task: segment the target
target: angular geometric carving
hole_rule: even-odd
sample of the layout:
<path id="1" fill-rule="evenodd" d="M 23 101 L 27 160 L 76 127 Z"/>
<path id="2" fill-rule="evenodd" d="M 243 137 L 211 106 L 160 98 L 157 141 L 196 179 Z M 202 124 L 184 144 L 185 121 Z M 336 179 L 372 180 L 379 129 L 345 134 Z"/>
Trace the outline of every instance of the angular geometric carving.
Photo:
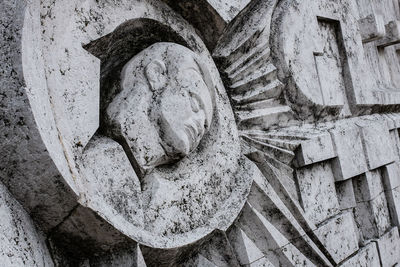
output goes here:
<path id="1" fill-rule="evenodd" d="M 383 48 L 394 45 L 400 43 L 400 21 L 390 21 L 385 27 L 386 31 L 386 35 L 382 38 L 377 41 L 376 44 L 378 48 Z"/>
<path id="2" fill-rule="evenodd" d="M 348 179 L 343 181 L 337 182 L 335 184 L 336 189 L 340 207 L 341 210 L 347 210 L 356 207 L 356 203 L 352 179 Z"/>
<path id="3" fill-rule="evenodd" d="M 323 243 L 332 254 L 337 264 L 341 262 L 350 256 L 359 249 L 357 237 L 357 231 L 354 220 L 352 212 L 347 212 L 337 216 L 329 220 L 319 227 L 316 231 L 317 235 L 321 237 Z"/>
<path id="4" fill-rule="evenodd" d="M 264 257 L 264 255 L 257 247 L 251 239 L 246 235 L 244 231 L 235 225 L 228 231 L 228 237 L 232 246 L 236 252 L 237 257 L 241 265 L 247 265 L 252 263 Z"/>
<path id="5" fill-rule="evenodd" d="M 360 129 L 362 140 L 367 162 L 370 170 L 375 169 L 382 166 L 390 163 L 395 160 L 395 152 L 392 145 L 388 142 L 383 141 L 386 140 L 390 140 L 389 131 L 386 123 L 377 122 L 373 121 L 364 121 L 362 122 L 358 122 L 357 125 Z"/>
<path id="6" fill-rule="evenodd" d="M 385 36 L 386 32 L 385 26 L 384 22 L 383 17 L 375 14 L 370 14 L 365 17 L 361 19 L 358 21 L 360 29 L 360 33 L 362 38 L 363 43 L 368 43 L 379 39 Z"/>
<path id="7" fill-rule="evenodd" d="M 336 215 L 339 213 L 339 205 L 334 183 L 334 178 L 330 163 L 318 163 L 304 168 L 300 168 L 296 170 L 296 179 L 299 186 L 299 189 L 302 205 L 308 218 L 312 220 L 314 224 L 319 224 L 327 219 Z"/>
<path id="8" fill-rule="evenodd" d="M 383 236 L 376 242 L 377 244 L 378 249 L 380 253 L 381 263 L 383 267 L 386 267 L 393 266 L 397 265 L 400 260 L 400 245 L 399 230 L 397 227 L 393 227 Z"/>
<path id="9" fill-rule="evenodd" d="M 378 103 L 389 104 L 394 104 L 398 103 L 400 98 L 397 91 L 400 87 L 400 65 L 396 51 L 396 46 L 400 40 L 400 26 L 399 21 L 400 17 L 399 10 L 399 4 L 395 1 L 388 1 L 386 0 L 379 2 L 359 0 L 357 2 L 361 17 L 366 17 L 372 23 L 369 28 L 372 30 L 374 23 L 377 27 L 375 37 L 370 43 L 365 43 L 363 47 L 368 61 L 371 73 L 374 74 L 373 78 L 377 81 L 377 85 L 382 92 L 375 94 Z"/>
<path id="10" fill-rule="evenodd" d="M 19 263 L 22 255 L 31 254 L 36 259 L 39 252 L 44 251 L 46 260 L 61 266 L 254 266 L 313 266 L 394 265 L 400 262 L 398 228 L 400 209 L 400 118 L 399 114 L 387 114 L 399 110 L 400 96 L 388 84 L 400 84 L 399 67 L 398 21 L 400 14 L 399 1 L 341 0 L 211 0 L 189 1 L 154 0 L 86 1 L 27 1 L 7 0 L 0 3 L 0 46 L 5 52 L 0 53 L 0 163 L 1 179 L 42 229 L 47 242 L 41 242 L 36 252 L 0 254 L 0 261 Z M 7 221 L 3 230 L 7 241 L 0 244 L 6 252 L 28 247 L 19 234 L 28 231 L 41 238 L 28 223 L 30 218 L 10 215 L 18 219 Z M 362 45 L 374 67 L 371 72 L 364 61 Z M 379 112 L 385 113 L 358 118 L 352 116 Z M 6 232 L 11 222 L 17 231 Z M 47 244 L 53 259 L 42 249 Z M 8 251 L 4 244 L 13 244 L 14 248 Z"/>
<path id="11" fill-rule="evenodd" d="M 230 2 L 215 0 L 192 0 L 188 1 L 174 0 L 161 0 L 166 3 L 178 13 L 180 14 L 195 27 L 199 30 L 208 48 L 212 51 L 215 47 L 219 38 L 228 24 L 243 10 L 250 1 L 248 0 L 228 1 Z"/>
<path id="12" fill-rule="evenodd" d="M 399 163 L 397 162 L 388 165 L 383 168 L 383 182 L 386 196 L 390 212 L 391 219 L 393 225 L 400 226 L 400 172 Z"/>
<path id="13" fill-rule="evenodd" d="M 318 18 L 319 31 L 317 36 L 321 40 L 317 40 L 320 51 L 314 51 L 314 57 L 322 98 L 324 105 L 331 106 L 339 105 L 340 106 L 344 105 L 345 101 L 345 90 L 346 86 L 344 78 L 344 70 L 343 45 L 341 40 L 342 36 L 340 28 L 340 21 L 327 20 L 322 18 Z"/>
<path id="14" fill-rule="evenodd" d="M 266 129 L 278 125 L 287 125 L 294 118 L 290 107 L 282 104 L 281 98 L 284 86 L 277 76 L 277 70 L 272 60 L 272 56 L 269 43 L 269 36 L 272 13 L 277 2 L 276 0 L 268 1 L 261 1 L 257 0 L 250 3 L 248 7 L 236 18 L 231 27 L 222 37 L 213 54 L 220 64 L 220 70 L 226 78 L 227 86 L 229 87 L 228 91 L 233 103 L 239 128 L 244 129 Z"/>
<path id="15" fill-rule="evenodd" d="M 325 1 L 295 2 L 283 1 L 277 7 L 275 18 L 279 23 L 273 24 L 272 30 L 274 39 L 272 47 L 276 60 L 279 64 L 280 80 L 289 80 L 286 95 L 292 107 L 303 117 L 318 116 L 327 112 L 336 117 L 342 112 L 344 114 L 348 113 L 347 96 L 353 90 L 352 85 L 349 81 L 350 75 L 348 66 L 353 60 L 347 52 L 349 48 L 343 41 L 349 33 L 345 17 L 352 17 L 351 8 L 341 8 L 347 4 L 340 1 L 332 5 Z M 308 13 L 308 16 L 296 16 L 300 7 L 301 13 Z M 334 6 L 342 12 L 336 12 Z"/>
<path id="16" fill-rule="evenodd" d="M 362 143 L 361 139 L 361 135 L 358 128 L 353 126 L 349 126 L 341 129 L 335 129 L 331 131 L 332 137 L 338 158 L 334 159 L 333 164 L 333 169 L 335 176 L 336 181 L 341 181 L 361 174 L 367 171 L 367 165 L 365 157 Z"/>
<path id="17" fill-rule="evenodd" d="M 376 243 L 372 242 L 363 247 L 359 250 L 357 254 L 356 254 L 350 258 L 348 260 L 344 261 L 342 266 L 346 267 L 361 266 L 365 266 L 365 267 L 369 266 L 371 267 L 376 266 L 380 266 L 380 259 L 379 254 Z"/>

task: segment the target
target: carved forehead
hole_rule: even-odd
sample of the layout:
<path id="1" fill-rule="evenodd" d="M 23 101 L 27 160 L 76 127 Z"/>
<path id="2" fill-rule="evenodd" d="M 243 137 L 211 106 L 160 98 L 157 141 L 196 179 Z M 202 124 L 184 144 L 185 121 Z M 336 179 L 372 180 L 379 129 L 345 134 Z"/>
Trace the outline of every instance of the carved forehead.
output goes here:
<path id="1" fill-rule="evenodd" d="M 122 79 L 129 79 L 129 77 L 136 78 L 135 76 L 142 74 L 146 66 L 150 63 L 156 60 L 161 61 L 165 64 L 167 70 L 171 75 L 186 67 L 194 67 L 195 69 L 199 69 L 196 62 L 200 61 L 197 56 L 194 52 L 187 48 L 183 46 L 173 43 L 156 43 L 141 52 L 134 57 L 127 63 L 122 72 Z M 129 74 L 135 75 L 133 77 Z"/>
<path id="2" fill-rule="evenodd" d="M 137 87 L 140 84 L 148 84 L 145 72 L 146 67 L 152 62 L 159 61 L 163 63 L 167 72 L 166 74 L 172 83 L 176 83 L 173 78 L 183 71 L 190 69 L 193 69 L 199 72 L 207 86 L 207 87 L 212 99 L 212 105 L 215 106 L 215 100 L 214 83 L 210 75 L 207 65 L 203 62 L 199 56 L 189 49 L 181 45 L 173 43 L 157 43 L 147 48 L 135 56 L 126 64 L 121 73 L 121 84 L 122 88 L 121 97 L 131 94 L 136 94 L 134 88 L 145 88 L 141 86 Z"/>

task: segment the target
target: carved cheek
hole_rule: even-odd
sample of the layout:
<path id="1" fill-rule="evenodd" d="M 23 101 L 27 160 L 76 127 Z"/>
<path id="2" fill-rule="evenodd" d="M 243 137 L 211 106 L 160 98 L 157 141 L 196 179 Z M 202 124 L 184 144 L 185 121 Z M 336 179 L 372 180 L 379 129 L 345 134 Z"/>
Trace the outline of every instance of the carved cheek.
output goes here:
<path id="1" fill-rule="evenodd" d="M 205 127 L 206 115 L 204 110 L 199 110 L 195 115 L 193 120 L 196 128 L 197 130 L 197 134 L 194 146 L 195 145 L 197 146 L 200 142 L 206 130 Z M 192 149 L 196 148 L 192 146 Z"/>
<path id="2" fill-rule="evenodd" d="M 163 98 L 161 105 L 161 126 L 162 134 L 165 143 L 166 143 L 174 149 L 178 151 L 179 153 L 188 154 L 191 146 L 189 138 L 185 130 L 185 124 L 193 115 L 190 105 L 189 98 L 179 95 L 180 96 L 172 95 L 171 96 Z"/>

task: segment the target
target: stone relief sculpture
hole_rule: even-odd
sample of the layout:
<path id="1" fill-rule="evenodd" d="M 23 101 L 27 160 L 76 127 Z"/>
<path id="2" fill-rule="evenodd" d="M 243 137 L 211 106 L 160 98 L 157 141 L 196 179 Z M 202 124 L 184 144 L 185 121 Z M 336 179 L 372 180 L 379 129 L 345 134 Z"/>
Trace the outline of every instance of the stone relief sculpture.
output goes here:
<path id="1" fill-rule="evenodd" d="M 111 135 L 124 141 L 138 165 L 139 173 L 164 164 L 176 162 L 195 150 L 210 127 L 213 119 L 215 96 L 214 87 L 207 70 L 203 67 L 192 51 L 175 44 L 159 43 L 148 48 L 127 63 L 121 74 L 121 91 L 110 104 L 107 110 L 107 118 Z"/>
<path id="2" fill-rule="evenodd" d="M 239 213 L 251 184 L 251 167 L 241 155 L 238 143 L 234 142 L 235 126 L 225 119 L 232 114 L 221 109 L 224 105 L 217 95 L 214 83 L 205 64 L 198 55 L 186 47 L 173 43 L 160 42 L 153 44 L 136 55 L 123 66 L 120 77 L 117 81 L 118 91 L 105 109 L 104 125 L 88 144 L 84 151 L 82 162 L 88 188 L 92 187 L 86 197 L 91 198 L 97 195 L 103 195 L 108 204 L 104 205 L 104 199 L 95 207 L 105 214 L 110 212 L 107 207 L 114 213 L 123 207 L 123 214 L 109 214 L 110 221 L 115 215 L 135 227 L 130 230 L 135 239 L 156 247 L 171 247 L 191 243 L 202 238 L 218 227 L 228 227 Z M 106 166 L 99 167 L 99 162 L 106 162 Z M 226 149 L 231 150 L 230 154 L 225 154 Z M 219 144 L 219 148 L 215 148 L 215 143 Z M 119 162 L 115 162 L 115 158 L 119 158 Z"/>
<path id="3" fill-rule="evenodd" d="M 384 0 L 379 4 L 371 1 L 207 0 L 196 1 L 142 0 L 100 1 L 21 1 L 5 0 L 0 5 L 0 63 L 0 204 L 0 209 L 6 218 L 0 232 L 0 259 L 10 266 L 392 266 L 400 263 L 399 223 L 400 219 L 400 101 L 396 89 L 399 71 L 396 53 L 400 13 L 398 0 Z"/>

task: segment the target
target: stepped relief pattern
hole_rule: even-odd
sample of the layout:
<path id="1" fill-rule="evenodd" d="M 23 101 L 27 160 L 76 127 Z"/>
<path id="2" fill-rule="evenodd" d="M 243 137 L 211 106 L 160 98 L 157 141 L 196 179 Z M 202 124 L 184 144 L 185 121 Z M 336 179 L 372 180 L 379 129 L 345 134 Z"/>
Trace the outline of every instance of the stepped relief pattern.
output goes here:
<path id="1" fill-rule="evenodd" d="M 220 69 L 222 75 L 226 80 L 227 90 L 232 101 L 232 105 L 236 115 L 239 129 L 266 129 L 277 126 L 289 124 L 293 117 L 290 107 L 284 104 L 283 93 L 284 85 L 278 78 L 277 69 L 272 60 L 270 45 L 270 28 L 272 13 L 277 1 L 255 1 L 236 18 L 231 28 L 236 30 L 233 35 L 233 38 L 229 39 L 224 36 L 221 38 L 213 54 L 217 61 L 221 62 Z M 262 15 L 254 19 L 249 12 L 254 12 Z"/>
<path id="2" fill-rule="evenodd" d="M 261 46 L 251 50 L 229 66 L 224 70 L 227 76 L 230 84 L 229 89 L 230 94 L 238 121 L 239 128 L 262 128 L 267 129 L 274 126 L 287 124 L 292 119 L 290 107 L 280 104 L 284 86 L 279 80 L 277 76 L 277 70 L 271 61 L 271 56 L 269 46 L 263 43 Z"/>
<path id="3" fill-rule="evenodd" d="M 293 246 L 291 252 L 296 251 L 296 255 L 307 256 L 305 261 L 278 263 L 290 266 L 318 266 L 323 261 L 315 255 L 323 255 L 325 266 L 334 265 L 353 266 L 353 264 L 364 266 L 388 266 L 399 261 L 400 241 L 398 230 L 400 199 L 398 193 L 400 183 L 399 166 L 400 161 L 399 114 L 388 114 L 359 117 L 328 123 L 298 127 L 290 127 L 268 131 L 252 130 L 242 131 L 241 134 L 247 156 L 256 163 L 263 175 L 260 183 L 268 186 L 270 191 L 259 198 L 254 197 L 263 190 L 256 178 L 248 201 L 247 211 L 252 209 L 253 213 L 248 212 L 239 219 L 238 223 L 245 221 L 242 225 L 253 225 L 260 217 L 252 215 L 276 206 L 280 212 L 292 216 L 287 224 L 282 218 L 276 221 L 268 217 L 268 223 L 274 226 L 284 236 L 281 225 L 300 226 L 310 244 L 302 243 L 299 248 L 293 240 L 288 243 Z M 280 204 L 269 202 L 268 208 L 261 203 L 271 199 L 275 194 Z M 270 262 L 264 266 L 276 266 L 277 262 Z M 384 145 L 379 140 L 392 140 Z M 307 245 L 311 246 L 312 250 L 304 251 Z M 381 258 L 380 253 L 387 255 L 387 259 Z M 262 229 L 259 225 L 250 229 Z M 256 245 L 258 239 L 252 239 Z M 271 255 L 267 259 L 275 259 Z M 244 230 L 245 234 L 252 235 Z"/>
<path id="4" fill-rule="evenodd" d="M 400 264 L 400 99 L 396 87 L 399 83 L 397 61 L 400 11 L 398 0 L 367 1 L 331 0 L 214 0 L 27 1 L 5 0 L 0 3 L 0 121 L 0 200 L 1 206 L 0 261 L 11 266 L 205 266 L 222 267 L 339 266 L 392 267 Z"/>

